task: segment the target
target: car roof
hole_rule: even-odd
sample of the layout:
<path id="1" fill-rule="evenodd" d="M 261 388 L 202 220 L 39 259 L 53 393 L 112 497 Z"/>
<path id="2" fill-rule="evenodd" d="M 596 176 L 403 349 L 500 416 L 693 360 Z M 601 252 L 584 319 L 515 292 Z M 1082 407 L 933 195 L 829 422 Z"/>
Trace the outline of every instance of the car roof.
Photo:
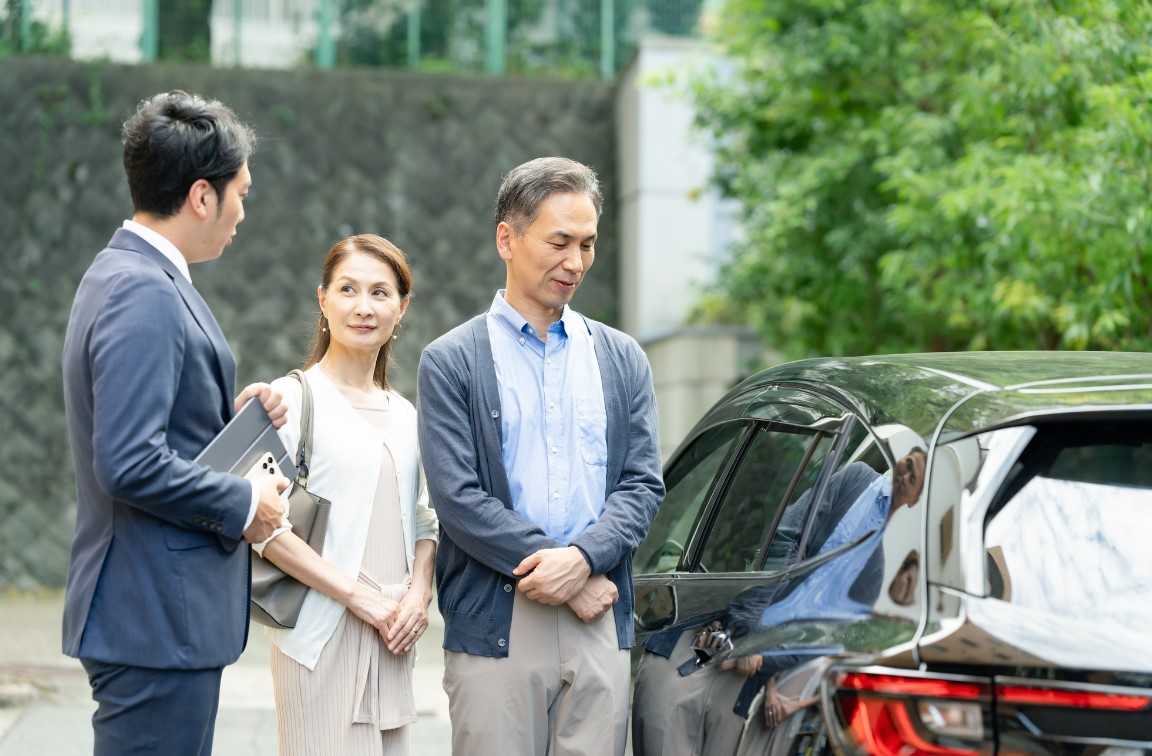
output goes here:
<path id="1" fill-rule="evenodd" d="M 942 440 L 1055 414 L 1067 417 L 1089 413 L 1152 412 L 1152 353 L 1037 351 L 903 354 L 809 359 L 782 364 L 757 373 L 734 387 L 698 424 L 698 429 L 738 417 L 756 417 L 767 403 L 781 403 L 780 392 L 797 391 L 839 401 L 861 415 L 871 425 L 899 423 L 929 440 L 939 429 Z"/>

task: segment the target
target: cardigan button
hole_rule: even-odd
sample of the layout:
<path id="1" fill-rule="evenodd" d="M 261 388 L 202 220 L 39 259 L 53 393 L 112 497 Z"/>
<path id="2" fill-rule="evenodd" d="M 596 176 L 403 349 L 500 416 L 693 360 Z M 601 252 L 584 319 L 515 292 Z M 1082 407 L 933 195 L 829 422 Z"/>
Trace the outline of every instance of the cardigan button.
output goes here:
<path id="1" fill-rule="evenodd" d="M 499 410 L 493 410 L 491 412 L 491 416 L 494 420 L 495 419 L 499 418 L 500 414 Z"/>
<path id="2" fill-rule="evenodd" d="M 505 639 L 502 638 L 498 640 L 498 646 L 500 647 L 504 647 L 508 644 L 507 643 Z"/>

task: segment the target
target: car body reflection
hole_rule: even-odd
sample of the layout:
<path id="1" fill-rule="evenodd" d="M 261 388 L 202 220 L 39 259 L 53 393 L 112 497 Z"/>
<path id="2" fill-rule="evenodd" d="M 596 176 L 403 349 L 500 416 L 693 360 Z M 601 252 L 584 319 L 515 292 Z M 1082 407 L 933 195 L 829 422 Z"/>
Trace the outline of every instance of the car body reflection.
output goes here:
<path id="1" fill-rule="evenodd" d="M 667 500 L 634 559 L 639 639 L 633 709 L 633 752 L 637 755 L 855 752 L 989 753 L 1006 746 L 1031 754 L 1096 753 L 1105 748 L 1145 749 L 1152 740 L 1152 655 L 1147 651 L 1152 615 L 1152 551 L 1145 544 L 1152 525 L 1152 356 L 1142 355 L 1002 354 L 918 355 L 806 361 L 773 368 L 736 387 L 701 420 L 666 466 Z"/>

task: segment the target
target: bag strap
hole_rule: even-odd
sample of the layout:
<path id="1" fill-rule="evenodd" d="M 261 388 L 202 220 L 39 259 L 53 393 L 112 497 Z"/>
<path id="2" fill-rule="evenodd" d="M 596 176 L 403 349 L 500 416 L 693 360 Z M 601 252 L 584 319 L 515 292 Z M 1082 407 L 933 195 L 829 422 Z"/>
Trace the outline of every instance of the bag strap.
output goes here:
<path id="1" fill-rule="evenodd" d="M 312 394 L 305 374 L 300 369 L 294 369 L 288 373 L 302 383 L 302 404 L 300 437 L 296 455 L 297 476 L 296 481 L 302 488 L 306 488 L 308 483 L 310 451 L 313 440 L 312 432 L 314 415 Z"/>

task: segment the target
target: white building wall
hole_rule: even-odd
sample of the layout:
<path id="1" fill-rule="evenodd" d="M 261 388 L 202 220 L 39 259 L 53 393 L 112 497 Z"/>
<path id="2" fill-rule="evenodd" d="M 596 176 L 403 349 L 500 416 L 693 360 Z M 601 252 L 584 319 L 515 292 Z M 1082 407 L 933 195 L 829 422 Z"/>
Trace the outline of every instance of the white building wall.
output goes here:
<path id="1" fill-rule="evenodd" d="M 318 32 L 317 12 L 319 0 L 215 0 L 211 19 L 212 61 L 218 65 L 234 65 L 258 68 L 288 68 L 296 66 L 311 54 Z M 33 17 L 55 28 L 63 28 L 67 7 L 67 21 L 72 41 L 72 57 L 83 60 L 103 58 L 114 62 L 131 64 L 142 62 L 143 0 L 31 0 Z M 240 3 L 241 13 L 237 24 L 236 3 Z M 237 50 L 237 35 L 241 44 Z"/>
<path id="2" fill-rule="evenodd" d="M 72 40 L 72 57 L 79 59 L 105 58 L 116 63 L 136 63 L 141 61 L 141 38 L 143 29 L 142 0 L 69 0 L 68 5 L 68 23 Z M 47 24 L 52 29 L 62 28 L 65 23 L 65 0 L 32 0 L 32 17 Z"/>
<path id="3" fill-rule="evenodd" d="M 619 196 L 624 264 L 621 274 L 627 295 L 621 305 L 623 327 L 642 341 L 665 335 L 681 327 L 705 285 L 710 284 L 730 245 L 734 227 L 731 212 L 709 183 L 714 162 L 705 136 L 692 128 L 693 110 L 690 102 L 672 85 L 654 83 L 688 67 L 718 65 L 706 44 L 694 39 L 649 35 L 640 39 L 635 56 L 620 75 L 616 98 L 621 183 Z"/>
<path id="4" fill-rule="evenodd" d="M 733 205 L 722 200 L 710 183 L 714 165 L 707 136 L 693 128 L 694 109 L 677 85 L 666 84 L 671 72 L 681 73 L 691 67 L 723 64 L 700 40 L 649 35 L 641 38 L 635 55 L 620 76 L 616 95 L 621 259 L 621 325 L 643 344 L 652 365 L 660 419 L 661 452 L 666 459 L 699 417 L 761 358 L 762 349 L 754 334 L 743 328 L 700 327 L 690 322 L 690 312 L 707 286 L 714 281 L 738 231 Z"/>

